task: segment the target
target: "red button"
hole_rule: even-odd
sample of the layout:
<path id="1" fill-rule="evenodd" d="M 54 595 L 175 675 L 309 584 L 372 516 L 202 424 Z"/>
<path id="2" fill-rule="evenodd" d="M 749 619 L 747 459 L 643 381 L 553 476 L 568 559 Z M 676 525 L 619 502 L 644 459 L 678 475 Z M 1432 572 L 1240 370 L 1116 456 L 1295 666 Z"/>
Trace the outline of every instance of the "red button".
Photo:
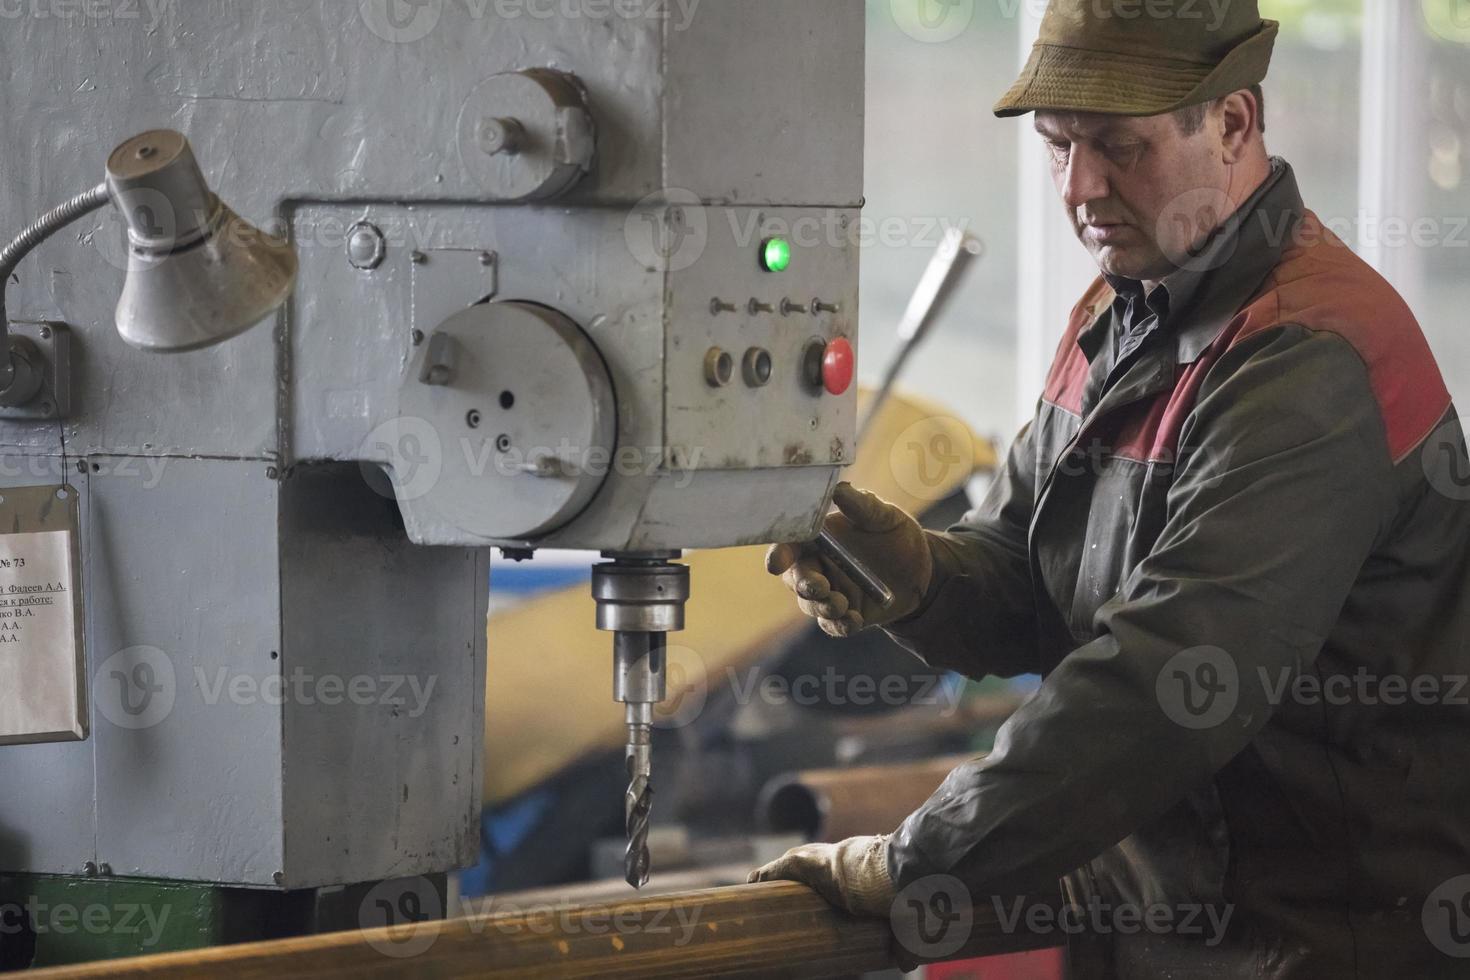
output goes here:
<path id="1" fill-rule="evenodd" d="M 855 367 L 855 354 L 849 341 L 845 338 L 840 337 L 827 344 L 822 363 L 822 374 L 825 390 L 835 396 L 845 393 L 852 384 Z"/>

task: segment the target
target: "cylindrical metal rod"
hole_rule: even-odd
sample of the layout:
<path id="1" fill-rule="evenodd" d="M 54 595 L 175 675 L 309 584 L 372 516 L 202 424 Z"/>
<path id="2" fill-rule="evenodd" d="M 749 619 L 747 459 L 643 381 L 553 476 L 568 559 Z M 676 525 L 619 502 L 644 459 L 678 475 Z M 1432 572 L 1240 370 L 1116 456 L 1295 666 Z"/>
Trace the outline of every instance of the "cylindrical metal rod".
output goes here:
<path id="1" fill-rule="evenodd" d="M 284 980 L 291 978 L 482 977 L 688 978 L 705 977 L 816 977 L 848 975 L 929 961 L 922 949 L 910 949 L 897 939 L 887 919 L 854 917 L 838 911 L 804 885 L 778 882 L 697 891 L 581 907 L 541 906 L 499 914 L 233 946 L 33 972 L 27 978 L 124 978 L 128 980 L 176 980 L 222 976 Z M 1062 931 L 1033 932 L 1027 928 L 1028 914 L 1013 901 L 977 903 L 965 923 L 965 940 L 941 958 L 960 959 L 1062 945 Z"/>
<path id="2" fill-rule="evenodd" d="M 984 252 L 983 242 L 973 235 L 957 228 L 946 233 L 925 271 L 898 326 L 899 343 L 887 365 L 880 385 L 868 402 L 859 426 L 857 441 L 860 450 L 871 423 L 877 416 L 912 353 L 920 346 L 963 280 L 966 271 Z"/>
<path id="3" fill-rule="evenodd" d="M 824 526 L 817 539 L 817 543 L 826 556 L 834 562 L 842 571 L 855 580 L 865 593 L 882 607 L 887 607 L 893 602 L 894 594 L 891 588 L 881 579 L 859 558 L 828 530 Z"/>
<path id="4" fill-rule="evenodd" d="M 970 756 L 950 756 L 906 764 L 813 770 L 774 777 L 762 790 L 757 802 L 757 818 L 764 828 L 774 832 L 799 832 L 814 841 L 836 841 L 849 837 L 892 832 L 914 810 L 926 800 L 954 768 L 974 758 Z"/>

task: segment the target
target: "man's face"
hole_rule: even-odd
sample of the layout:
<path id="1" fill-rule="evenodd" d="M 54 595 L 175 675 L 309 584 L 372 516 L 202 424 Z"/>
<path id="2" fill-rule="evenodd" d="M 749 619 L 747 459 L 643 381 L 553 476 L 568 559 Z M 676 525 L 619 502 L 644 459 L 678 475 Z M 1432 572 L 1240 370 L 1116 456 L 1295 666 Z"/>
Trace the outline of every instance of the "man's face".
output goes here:
<path id="1" fill-rule="evenodd" d="M 1186 137 L 1172 114 L 1146 117 L 1127 117 L 1089 113 L 1036 112 L 1035 127 L 1045 143 L 1054 183 L 1076 233 L 1103 272 L 1140 280 L 1159 280 L 1175 269 L 1193 247 L 1227 215 L 1225 200 L 1230 168 L 1223 162 L 1220 121 L 1213 109 L 1198 132 Z"/>

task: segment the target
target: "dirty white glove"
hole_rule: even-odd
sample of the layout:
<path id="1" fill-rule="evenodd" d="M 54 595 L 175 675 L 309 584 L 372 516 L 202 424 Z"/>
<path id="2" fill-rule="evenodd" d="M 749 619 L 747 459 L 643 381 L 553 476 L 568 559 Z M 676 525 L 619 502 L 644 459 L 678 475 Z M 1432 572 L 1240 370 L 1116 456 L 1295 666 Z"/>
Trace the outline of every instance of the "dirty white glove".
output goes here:
<path id="1" fill-rule="evenodd" d="M 841 482 L 834 491 L 833 502 L 837 509 L 825 518 L 825 527 L 865 563 L 894 593 L 893 603 L 883 608 L 819 551 L 815 543 L 773 545 L 766 556 L 767 571 L 780 577 L 796 595 L 802 612 L 818 620 L 820 627 L 831 636 L 846 637 L 868 626 L 881 626 L 903 618 L 917 611 L 934 575 L 934 560 L 926 533 L 908 513 L 871 493 Z"/>
<path id="2" fill-rule="evenodd" d="M 888 835 L 849 838 L 835 844 L 821 843 L 806 844 L 792 849 L 780 858 L 751 872 L 747 879 L 749 883 L 782 880 L 796 881 L 808 885 L 831 904 L 854 914 L 887 917 L 897 892 L 888 870 Z"/>

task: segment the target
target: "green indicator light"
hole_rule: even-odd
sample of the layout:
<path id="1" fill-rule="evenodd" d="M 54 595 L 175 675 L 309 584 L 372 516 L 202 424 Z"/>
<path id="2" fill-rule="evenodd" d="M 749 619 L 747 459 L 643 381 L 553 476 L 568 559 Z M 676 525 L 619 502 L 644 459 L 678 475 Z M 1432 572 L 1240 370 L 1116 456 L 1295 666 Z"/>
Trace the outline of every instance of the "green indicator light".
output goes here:
<path id="1" fill-rule="evenodd" d="M 791 260 L 791 245 L 786 239 L 777 237 L 766 240 L 762 247 L 761 263 L 764 269 L 769 272 L 783 272 L 789 267 Z"/>

